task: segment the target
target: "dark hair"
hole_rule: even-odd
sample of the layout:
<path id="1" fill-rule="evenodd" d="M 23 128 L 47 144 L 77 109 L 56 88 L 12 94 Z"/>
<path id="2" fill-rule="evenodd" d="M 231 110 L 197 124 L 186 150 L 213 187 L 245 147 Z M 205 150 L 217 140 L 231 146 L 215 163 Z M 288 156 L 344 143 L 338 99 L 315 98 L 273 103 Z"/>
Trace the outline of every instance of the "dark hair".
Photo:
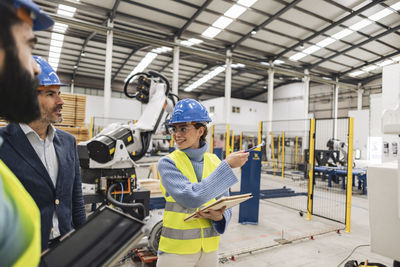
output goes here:
<path id="1" fill-rule="evenodd" d="M 0 49 L 5 51 L 4 61 L 2 63 L 2 69 L 0 73 L 0 117 L 10 122 L 23 123 L 28 123 L 40 117 L 40 111 L 38 103 L 38 98 L 36 92 L 38 84 L 37 76 L 33 77 L 31 73 L 23 66 L 19 57 L 18 51 L 12 30 L 13 26 L 22 24 L 23 22 L 17 15 L 16 10 L 9 0 L 0 0 Z"/>
<path id="2" fill-rule="evenodd" d="M 206 137 L 208 133 L 208 129 L 207 126 L 201 123 L 195 123 L 194 126 L 197 130 L 198 129 L 201 127 L 204 127 L 204 132 L 202 136 L 200 138 L 200 142 L 204 142 L 206 141 Z"/>

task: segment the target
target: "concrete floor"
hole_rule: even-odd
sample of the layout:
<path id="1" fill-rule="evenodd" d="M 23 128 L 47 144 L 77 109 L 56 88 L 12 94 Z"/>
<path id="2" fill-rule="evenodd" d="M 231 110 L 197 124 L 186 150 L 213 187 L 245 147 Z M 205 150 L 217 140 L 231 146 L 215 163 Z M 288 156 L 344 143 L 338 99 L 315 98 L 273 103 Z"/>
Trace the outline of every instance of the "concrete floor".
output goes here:
<path id="1" fill-rule="evenodd" d="M 225 234 L 221 236 L 220 248 L 219 250 L 220 266 L 244 266 L 248 267 L 269 266 L 338 266 L 352 251 L 356 247 L 360 245 L 368 245 L 370 241 L 368 202 L 368 198 L 355 191 L 352 200 L 351 233 L 345 233 L 343 223 L 334 222 L 314 215 L 309 222 L 305 213 L 301 217 L 298 211 L 282 206 L 297 204 L 303 206 L 305 201 L 303 197 L 260 200 L 258 225 L 243 225 L 238 223 L 239 207 L 233 207 L 233 217 Z M 371 252 L 369 245 L 357 249 L 348 260 L 378 262 L 392 267 L 392 260 Z M 294 187 L 298 190 L 304 190 L 304 186 L 293 179 L 287 179 L 283 181 L 266 174 L 262 174 L 261 183 L 261 189 L 274 188 L 279 188 L 283 186 Z M 343 206 L 345 199 L 341 190 L 333 189 L 335 206 Z M 119 266 L 142 266 L 142 264 L 128 261 Z M 275 240 L 283 238 L 293 242 L 286 244 L 280 244 Z M 231 191 L 239 191 L 240 182 L 233 187 Z M 241 177 L 238 169 L 237 176 Z M 151 264 L 143 266 L 156 266 Z"/>

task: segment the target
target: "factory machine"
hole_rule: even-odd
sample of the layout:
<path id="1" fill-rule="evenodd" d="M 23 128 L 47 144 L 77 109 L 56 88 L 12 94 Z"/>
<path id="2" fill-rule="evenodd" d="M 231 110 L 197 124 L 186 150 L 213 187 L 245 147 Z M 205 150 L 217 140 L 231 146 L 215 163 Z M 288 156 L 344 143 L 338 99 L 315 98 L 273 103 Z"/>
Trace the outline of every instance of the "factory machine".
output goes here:
<path id="1" fill-rule="evenodd" d="M 134 124 L 111 124 L 89 141 L 78 143 L 78 149 L 83 183 L 91 184 L 93 189 L 91 194 L 84 194 L 85 204 L 92 203 L 102 203 L 106 205 L 110 204 L 121 209 L 125 213 L 141 220 L 145 219 L 146 228 L 150 229 L 148 235 L 149 247 L 157 252 L 162 218 L 159 214 L 157 218 L 149 218 L 150 190 L 138 188 L 135 170 L 136 164 L 147 152 L 151 143 L 151 138 L 172 112 L 177 97 L 170 93 L 170 86 L 168 80 L 161 74 L 152 71 L 148 73 L 136 73 L 125 82 L 124 92 L 128 97 L 136 99 L 146 105 L 139 120 Z"/>
<path id="2" fill-rule="evenodd" d="M 394 266 L 400 266 L 400 247 L 397 243 L 400 238 L 400 158 L 396 152 L 397 160 L 395 161 L 382 163 L 369 166 L 367 175 L 368 181 L 368 191 L 370 226 L 371 250 L 374 252 L 395 260 Z M 400 136 L 400 64 L 394 64 L 383 68 L 382 83 L 382 107 L 386 108 L 382 112 L 381 129 L 384 134 L 391 134 L 393 138 Z"/>

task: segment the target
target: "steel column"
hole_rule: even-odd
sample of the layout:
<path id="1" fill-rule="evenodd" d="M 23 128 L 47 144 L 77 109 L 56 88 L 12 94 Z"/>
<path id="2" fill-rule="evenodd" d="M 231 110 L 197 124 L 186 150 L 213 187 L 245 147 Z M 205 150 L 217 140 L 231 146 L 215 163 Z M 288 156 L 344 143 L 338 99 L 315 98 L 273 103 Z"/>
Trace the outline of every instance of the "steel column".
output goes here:
<path id="1" fill-rule="evenodd" d="M 104 89 L 104 115 L 105 119 L 110 117 L 109 110 L 110 112 L 111 89 L 111 85 L 112 65 L 112 61 L 113 39 L 113 22 L 109 18 L 107 24 L 108 28 L 107 33 L 106 47 L 105 68 Z M 106 120 L 104 124 L 107 124 Z"/>
<path id="2" fill-rule="evenodd" d="M 174 45 L 173 56 L 173 74 L 172 89 L 172 93 L 176 95 L 178 95 L 178 91 L 179 73 L 179 65 L 180 49 L 179 45 L 176 45 L 175 47 Z M 179 39 L 175 38 L 175 43 L 177 43 L 179 44 Z"/>

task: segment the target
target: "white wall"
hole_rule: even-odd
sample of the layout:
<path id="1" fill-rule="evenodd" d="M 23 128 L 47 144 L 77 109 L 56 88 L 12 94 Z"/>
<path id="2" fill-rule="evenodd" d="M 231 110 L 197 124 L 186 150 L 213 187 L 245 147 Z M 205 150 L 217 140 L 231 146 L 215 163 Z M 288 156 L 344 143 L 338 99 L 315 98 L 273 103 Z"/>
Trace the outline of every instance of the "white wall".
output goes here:
<path id="1" fill-rule="evenodd" d="M 304 113 L 305 115 L 304 107 L 305 109 L 304 98 L 303 83 L 295 83 L 282 86 L 274 90 L 273 115 L 273 120 L 291 120 L 304 119 Z"/>
<path id="2" fill-rule="evenodd" d="M 398 143 L 399 139 L 396 135 L 388 135 L 382 133 L 382 114 L 383 110 L 382 105 L 382 94 L 375 94 L 370 96 L 370 137 L 381 137 L 383 142 L 387 142 L 389 145 L 389 154 L 382 153 L 383 157 L 382 160 L 383 162 L 395 160 L 397 156 L 392 153 L 394 148 L 393 143 L 397 143 L 397 149 L 399 145 Z M 382 145 L 382 152 L 383 150 L 383 143 Z"/>
<path id="3" fill-rule="evenodd" d="M 368 158 L 368 140 L 370 129 L 369 123 L 370 121 L 370 111 L 368 110 L 356 110 L 352 111 L 349 111 L 349 117 L 353 117 L 354 118 L 353 139 L 353 146 L 354 150 L 360 149 L 361 153 L 361 160 L 367 160 Z"/>
<path id="4" fill-rule="evenodd" d="M 238 107 L 240 108 L 240 113 L 231 113 L 230 118 L 230 129 L 236 132 L 246 131 L 249 132 L 258 132 L 258 122 L 267 120 L 267 104 L 254 101 L 250 101 L 232 98 L 231 99 L 231 106 Z M 225 125 L 224 114 L 225 111 L 224 106 L 224 97 L 217 98 L 203 101 L 202 102 L 209 112 L 212 105 L 214 108 L 214 113 L 210 114 L 213 122 L 216 126 L 215 128 L 216 132 L 226 131 Z"/>
<path id="5" fill-rule="evenodd" d="M 110 118 L 120 119 L 127 120 L 138 120 L 141 114 L 142 104 L 135 99 L 111 98 L 110 105 L 111 105 L 110 110 Z M 102 96 L 98 96 L 86 95 L 86 118 L 85 122 L 90 123 L 91 117 L 104 117 L 104 99 Z"/>

